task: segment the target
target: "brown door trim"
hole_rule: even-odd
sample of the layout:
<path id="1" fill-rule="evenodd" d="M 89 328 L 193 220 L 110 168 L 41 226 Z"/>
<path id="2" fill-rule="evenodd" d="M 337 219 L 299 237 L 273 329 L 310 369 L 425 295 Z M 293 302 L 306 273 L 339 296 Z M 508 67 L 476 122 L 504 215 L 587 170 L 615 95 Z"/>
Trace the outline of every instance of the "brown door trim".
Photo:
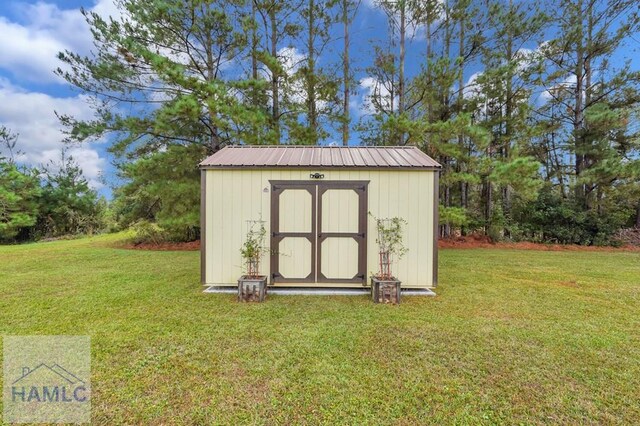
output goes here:
<path id="1" fill-rule="evenodd" d="M 316 202 L 316 196 L 317 192 L 315 183 L 303 181 L 270 181 L 271 185 L 271 218 L 270 222 L 271 236 L 270 241 L 271 253 L 270 266 L 271 274 L 270 278 L 271 284 L 280 283 L 314 283 L 316 276 Z M 283 191 L 289 189 L 303 189 L 308 191 L 311 196 L 311 203 L 312 219 L 311 232 L 280 232 L 279 227 L 280 195 Z M 279 272 L 279 255 L 278 250 L 280 242 L 286 237 L 295 237 L 308 239 L 311 245 L 311 269 L 310 274 L 306 277 L 294 278 L 296 277 L 283 277 Z"/>

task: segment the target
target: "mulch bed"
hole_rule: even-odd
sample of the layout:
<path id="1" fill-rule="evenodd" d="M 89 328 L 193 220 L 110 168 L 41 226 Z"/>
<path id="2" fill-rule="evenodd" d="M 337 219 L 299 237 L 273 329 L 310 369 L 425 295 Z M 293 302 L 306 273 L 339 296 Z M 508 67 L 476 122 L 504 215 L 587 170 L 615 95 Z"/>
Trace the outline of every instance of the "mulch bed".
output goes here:
<path id="1" fill-rule="evenodd" d="M 605 252 L 616 252 L 625 251 L 640 252 L 640 246 L 629 245 L 625 245 L 621 247 L 599 246 L 566 245 L 560 244 L 548 244 L 528 242 L 492 242 L 487 236 L 472 235 L 471 236 L 457 237 L 439 240 L 438 247 L 444 249 L 472 249 L 483 248 L 506 249 L 553 251 L 582 251 Z"/>
<path id="2" fill-rule="evenodd" d="M 439 240 L 438 245 L 440 249 L 473 249 L 482 248 L 505 249 L 531 250 L 552 251 L 582 251 L 605 252 L 616 252 L 625 251 L 640 252 L 640 245 L 632 245 L 628 244 L 621 247 L 568 245 L 556 244 L 548 244 L 528 242 L 492 242 L 488 237 L 480 235 L 472 235 L 468 236 L 461 236 Z M 122 247 L 127 249 L 142 250 L 169 251 L 198 251 L 200 248 L 200 241 L 194 241 L 183 243 L 166 243 L 154 244 L 150 243 L 128 244 Z"/>

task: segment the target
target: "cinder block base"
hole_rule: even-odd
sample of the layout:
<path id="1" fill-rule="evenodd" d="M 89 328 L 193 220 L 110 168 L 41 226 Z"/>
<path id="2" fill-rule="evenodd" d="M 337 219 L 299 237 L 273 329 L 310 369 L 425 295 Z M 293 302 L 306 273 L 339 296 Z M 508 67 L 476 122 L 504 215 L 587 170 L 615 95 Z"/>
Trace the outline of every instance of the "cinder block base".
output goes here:
<path id="1" fill-rule="evenodd" d="M 401 300 L 401 282 L 397 280 L 380 280 L 372 276 L 371 281 L 371 289 L 372 299 L 374 303 L 379 303 L 400 304 Z"/>
<path id="2" fill-rule="evenodd" d="M 255 278 L 242 276 L 238 281 L 238 302 L 263 302 L 266 298 L 267 285 L 266 281 L 266 277 L 259 277 Z"/>

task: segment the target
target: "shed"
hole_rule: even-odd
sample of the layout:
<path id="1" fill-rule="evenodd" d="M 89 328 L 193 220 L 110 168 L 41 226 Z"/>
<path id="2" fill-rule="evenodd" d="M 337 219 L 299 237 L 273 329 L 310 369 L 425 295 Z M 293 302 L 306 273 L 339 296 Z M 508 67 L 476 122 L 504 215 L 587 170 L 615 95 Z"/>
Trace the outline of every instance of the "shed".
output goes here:
<path id="1" fill-rule="evenodd" d="M 242 272 L 241 247 L 245 239 L 248 221 L 263 220 L 267 232 L 268 258 L 262 261 L 261 273 L 268 276 L 269 285 L 304 287 L 360 287 L 368 285 L 368 277 L 378 269 L 378 250 L 375 218 L 401 217 L 406 221 L 403 243 L 408 250 L 392 271 L 402 282 L 402 288 L 431 288 L 437 285 L 438 263 L 437 241 L 438 213 L 438 179 L 441 166 L 417 148 L 409 146 L 375 147 L 296 146 L 292 145 L 266 146 L 240 146 L 226 147 L 201 162 L 201 282 L 207 286 L 235 286 Z"/>

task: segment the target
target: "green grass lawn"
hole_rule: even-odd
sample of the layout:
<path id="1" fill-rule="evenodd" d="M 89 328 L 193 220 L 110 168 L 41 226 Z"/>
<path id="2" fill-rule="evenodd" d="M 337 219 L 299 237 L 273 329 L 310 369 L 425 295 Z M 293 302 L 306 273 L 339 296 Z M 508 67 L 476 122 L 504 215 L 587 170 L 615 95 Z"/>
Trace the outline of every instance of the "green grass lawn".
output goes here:
<path id="1" fill-rule="evenodd" d="M 459 424 L 640 423 L 640 253 L 518 251 L 514 250 L 442 250 L 440 284 L 435 298 L 406 297 L 401 306 L 373 305 L 366 297 L 270 296 L 265 304 L 237 304 L 232 295 L 203 294 L 199 281 L 199 254 L 195 252 L 150 252 L 113 248 L 123 238 L 120 234 L 78 240 L 0 247 L 0 335 L 91 335 L 92 343 L 93 422 L 97 424 L 378 424 L 455 423 Z"/>

